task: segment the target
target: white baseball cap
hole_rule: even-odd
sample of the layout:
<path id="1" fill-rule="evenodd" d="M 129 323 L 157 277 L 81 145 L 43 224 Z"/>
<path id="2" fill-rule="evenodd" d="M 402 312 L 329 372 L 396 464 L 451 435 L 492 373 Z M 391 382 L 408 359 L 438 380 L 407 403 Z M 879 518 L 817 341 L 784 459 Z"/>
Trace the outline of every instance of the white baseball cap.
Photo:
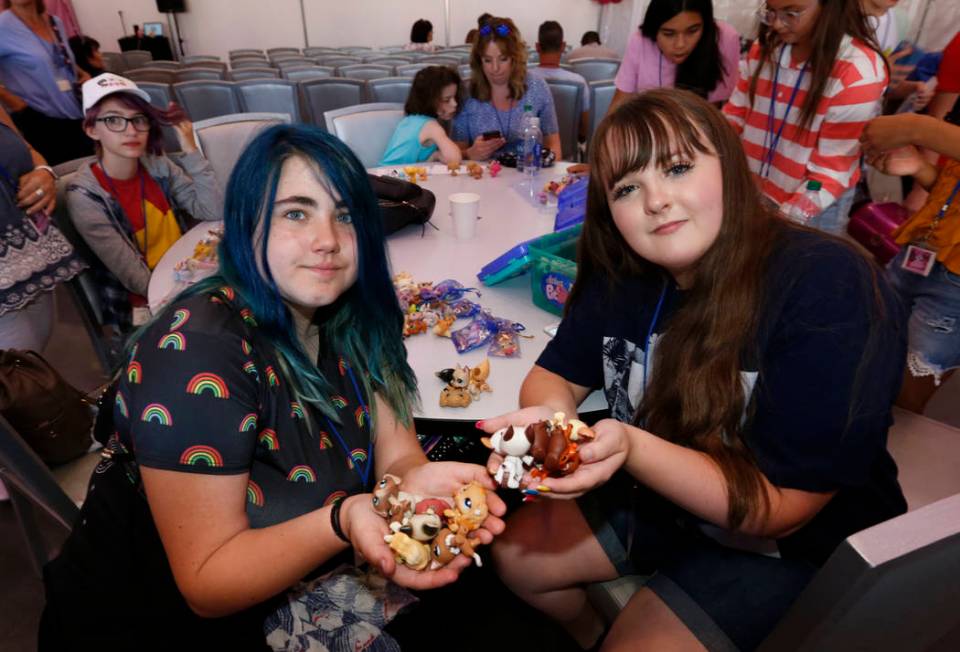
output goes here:
<path id="1" fill-rule="evenodd" d="M 149 103 L 151 99 L 147 92 L 138 88 L 134 82 L 126 78 L 110 73 L 103 73 L 83 83 L 82 88 L 82 98 L 83 112 L 85 113 L 105 97 L 117 93 L 130 93 Z"/>

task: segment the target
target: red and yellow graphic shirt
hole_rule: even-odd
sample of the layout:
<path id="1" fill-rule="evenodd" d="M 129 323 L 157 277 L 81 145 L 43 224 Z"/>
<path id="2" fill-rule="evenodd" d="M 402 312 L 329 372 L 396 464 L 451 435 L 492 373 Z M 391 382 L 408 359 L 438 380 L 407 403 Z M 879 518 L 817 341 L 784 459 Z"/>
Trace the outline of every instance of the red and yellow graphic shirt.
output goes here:
<path id="1" fill-rule="evenodd" d="M 164 254 L 182 234 L 172 210 L 158 183 L 141 167 L 135 176 L 126 180 L 107 178 L 99 164 L 95 164 L 92 169 L 100 185 L 118 201 L 134 233 L 138 248 L 150 269 L 153 270 Z M 143 179 L 143 195 L 141 203 L 141 174 Z"/>

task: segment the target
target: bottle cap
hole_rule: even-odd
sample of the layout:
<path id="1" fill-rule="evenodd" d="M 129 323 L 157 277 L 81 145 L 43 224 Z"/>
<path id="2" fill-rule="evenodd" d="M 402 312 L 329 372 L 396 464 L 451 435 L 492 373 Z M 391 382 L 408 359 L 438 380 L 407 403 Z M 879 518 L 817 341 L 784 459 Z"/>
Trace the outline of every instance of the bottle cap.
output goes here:
<path id="1" fill-rule="evenodd" d="M 820 191 L 822 187 L 822 183 L 816 180 L 809 180 L 806 185 L 806 189 L 810 191 Z"/>

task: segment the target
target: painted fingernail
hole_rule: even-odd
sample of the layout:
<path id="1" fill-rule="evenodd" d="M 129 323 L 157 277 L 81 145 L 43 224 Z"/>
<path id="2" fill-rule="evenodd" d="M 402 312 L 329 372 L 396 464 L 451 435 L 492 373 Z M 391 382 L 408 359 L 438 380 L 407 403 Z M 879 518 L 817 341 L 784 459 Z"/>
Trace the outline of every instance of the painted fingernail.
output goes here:
<path id="1" fill-rule="evenodd" d="M 483 429 L 484 425 L 484 421 L 482 420 L 475 422 L 475 427 L 478 429 Z"/>
<path id="2" fill-rule="evenodd" d="M 522 493 L 529 496 L 536 496 L 540 494 L 538 490 L 530 488 L 522 489 Z"/>
<path id="3" fill-rule="evenodd" d="M 551 492 L 551 488 L 545 485 L 540 485 L 535 488 L 540 492 L 547 493 Z"/>

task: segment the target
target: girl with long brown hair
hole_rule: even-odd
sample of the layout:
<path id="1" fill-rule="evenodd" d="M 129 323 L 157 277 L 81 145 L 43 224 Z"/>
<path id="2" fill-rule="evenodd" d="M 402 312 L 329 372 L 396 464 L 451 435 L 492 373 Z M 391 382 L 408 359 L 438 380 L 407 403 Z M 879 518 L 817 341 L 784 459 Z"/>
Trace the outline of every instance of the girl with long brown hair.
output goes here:
<path id="1" fill-rule="evenodd" d="M 679 649 L 754 649 L 766 636 L 833 548 L 848 535 L 906 510 L 893 462 L 884 445 L 904 359 L 904 334 L 897 302 L 871 262 L 844 242 L 780 218 L 762 204 L 738 139 L 719 111 L 691 92 L 658 88 L 623 105 L 601 123 L 592 152 L 587 216 L 578 252 L 578 275 L 563 322 L 521 387 L 520 411 L 478 424 L 489 433 L 508 424 L 523 425 L 560 411 L 572 416 L 591 390 L 603 388 L 612 417 L 595 423 L 596 439 L 580 448 L 584 464 L 569 477 L 545 480 L 544 498 L 515 514 L 493 554 L 502 579 L 523 599 L 563 624 L 584 648 L 597 643 L 604 629 L 586 599 L 584 585 L 632 573 L 658 573 L 631 600 L 614 624 L 602 649 L 663 649 L 669 639 Z"/>
<path id="2" fill-rule="evenodd" d="M 750 167 L 765 197 L 790 218 L 838 235 L 844 233 L 857 181 L 860 176 L 860 147 L 857 139 L 867 121 L 880 114 L 882 97 L 888 82 L 887 66 L 858 0 L 768 0 L 758 9 L 759 35 L 741 69 L 738 84 L 723 111 L 740 134 Z"/>

